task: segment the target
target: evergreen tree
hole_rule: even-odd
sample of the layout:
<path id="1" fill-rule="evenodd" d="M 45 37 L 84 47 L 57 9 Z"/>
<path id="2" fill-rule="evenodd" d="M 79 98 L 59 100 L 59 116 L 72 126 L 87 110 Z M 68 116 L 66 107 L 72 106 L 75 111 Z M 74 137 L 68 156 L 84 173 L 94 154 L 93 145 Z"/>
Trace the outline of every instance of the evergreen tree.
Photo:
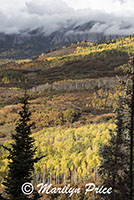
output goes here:
<path id="1" fill-rule="evenodd" d="M 100 173 L 102 177 L 103 181 L 103 183 L 102 184 L 107 186 L 108 187 L 112 187 L 112 193 L 109 195 L 104 195 L 103 194 L 102 199 L 109 200 L 120 200 L 122 199 L 127 200 L 129 195 L 129 178 L 128 176 L 129 172 L 128 163 L 129 165 L 128 148 L 128 138 L 123 134 L 124 128 L 125 128 L 123 123 L 124 115 L 124 104 L 122 100 L 122 98 L 120 98 L 118 107 L 116 110 L 116 120 L 115 118 L 116 128 L 115 133 L 113 133 L 110 129 L 110 137 L 111 137 L 108 145 L 104 145 L 104 146 L 100 148 L 100 154 L 101 160 Z"/>
<path id="2" fill-rule="evenodd" d="M 34 163 L 41 159 L 42 157 L 38 159 L 38 158 L 34 159 L 36 149 L 34 149 L 34 140 L 31 136 L 31 129 L 33 125 L 30 121 L 31 112 L 29 111 L 28 98 L 28 97 L 25 93 L 25 95 L 21 102 L 23 106 L 22 105 L 22 109 L 19 113 L 20 117 L 17 124 L 16 125 L 16 133 L 11 136 L 13 140 L 13 142 L 11 145 L 11 149 L 4 147 L 5 148 L 9 151 L 9 157 L 8 155 L 9 163 L 9 168 L 8 175 L 5 179 L 4 183 L 5 189 L 6 199 L 15 200 L 25 200 L 29 199 L 34 200 L 39 198 L 39 197 L 38 193 L 34 190 L 33 194 L 29 196 L 25 195 L 22 191 L 21 188 L 23 184 L 27 182 L 31 183 L 32 179 L 32 174 L 34 170 Z"/>
<path id="3" fill-rule="evenodd" d="M 129 55 L 130 57 L 128 64 L 128 65 L 125 69 L 124 67 L 124 71 L 127 76 L 127 81 L 125 91 L 125 95 L 124 100 L 125 104 L 124 109 L 125 113 L 124 114 L 124 121 L 123 121 L 125 126 L 124 133 L 129 139 L 128 149 L 129 163 L 129 172 L 128 174 L 130 182 L 129 187 L 130 188 L 129 193 L 129 199 L 132 200 L 134 199 L 134 180 L 133 182 L 134 177 L 133 172 L 134 174 L 134 161 L 133 157 L 134 151 L 134 56 Z"/>
<path id="4" fill-rule="evenodd" d="M 133 162 L 134 140 L 134 57 L 132 56 L 131 55 L 129 62 L 128 71 L 129 69 L 128 74 L 129 76 L 130 86 L 128 85 L 128 115 L 127 114 L 128 120 L 127 119 L 126 124 L 128 121 L 128 131 L 130 139 L 130 200 L 133 200 L 134 198 L 134 190 L 133 192 L 134 188 L 133 183 L 134 183 L 133 178 L 134 180 L 133 172 L 134 166 L 133 168 L 134 163 Z"/>
<path id="5" fill-rule="evenodd" d="M 119 199 L 129 200 L 127 199 L 133 200 L 134 196 L 133 192 L 134 190 L 133 180 L 134 176 L 133 177 L 134 169 L 133 155 L 134 151 L 134 116 L 134 57 L 130 55 L 130 59 L 127 67 L 123 68 L 126 75 L 127 79 L 125 86 L 124 94 L 120 100 L 119 99 L 119 104 L 117 109 L 116 112 L 116 134 L 111 133 L 111 140 L 109 141 L 109 145 L 105 145 L 105 146 L 101 148 L 100 154 L 102 158 L 101 161 L 101 170 L 100 170 L 105 184 L 109 185 L 113 187 L 113 191 L 111 195 L 103 197 L 103 199 Z"/>

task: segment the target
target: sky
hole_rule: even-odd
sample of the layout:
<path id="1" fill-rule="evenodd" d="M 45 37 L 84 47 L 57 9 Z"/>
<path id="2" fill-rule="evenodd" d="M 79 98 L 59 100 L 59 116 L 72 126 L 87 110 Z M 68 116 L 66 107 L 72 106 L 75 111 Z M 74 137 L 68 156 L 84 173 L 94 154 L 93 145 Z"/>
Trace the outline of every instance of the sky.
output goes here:
<path id="1" fill-rule="evenodd" d="M 109 12 L 113 12 L 121 10 L 128 10 L 126 9 L 134 10 L 134 1 L 132 0 L 62 0 L 65 2 L 71 7 L 75 9 L 81 9 L 88 8 L 105 10 Z M 36 1 L 34 0 L 0 0 L 0 2 L 1 8 L 2 8 L 9 11 L 12 9 L 14 10 L 18 10 L 24 7 L 26 2 L 34 2 Z M 37 2 L 46 4 L 44 3 L 49 2 L 49 0 L 39 0 L 35 2 Z M 55 2 L 58 2 L 58 0 L 55 0 Z"/>
<path id="2" fill-rule="evenodd" d="M 76 22 L 79 24 L 93 20 L 100 20 L 105 21 L 107 26 L 97 24 L 91 31 L 95 31 L 105 30 L 106 34 L 116 31 L 117 34 L 123 33 L 127 34 L 130 33 L 134 33 L 134 0 L 0 0 L 0 20 L 1 24 L 0 28 L 0 32 L 4 32 L 8 34 L 17 33 L 23 30 L 31 30 L 37 28 L 41 26 L 44 27 L 45 34 L 50 34 L 54 31 L 59 29 L 61 27 L 66 27 L 70 21 Z M 124 27 L 129 27 L 127 31 L 122 28 L 119 31 L 119 26 Z M 108 27 L 110 23 L 110 28 Z"/>

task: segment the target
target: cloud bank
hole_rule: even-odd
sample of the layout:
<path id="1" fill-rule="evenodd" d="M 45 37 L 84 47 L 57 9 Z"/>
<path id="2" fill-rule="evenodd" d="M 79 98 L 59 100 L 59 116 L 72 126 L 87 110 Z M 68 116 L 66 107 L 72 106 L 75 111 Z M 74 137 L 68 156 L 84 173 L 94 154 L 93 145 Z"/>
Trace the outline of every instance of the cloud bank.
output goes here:
<path id="1" fill-rule="evenodd" d="M 103 10 L 97 10 L 89 8 L 85 9 L 79 9 L 77 10 L 68 5 L 64 0 L 37 0 L 39 1 L 33 0 L 25 2 L 24 6 L 18 9 L 19 10 L 0 9 L 0 22 L 1 20 L 0 32 L 8 34 L 18 34 L 24 32 L 31 31 L 40 27 L 42 27 L 44 34 L 48 35 L 60 29 L 64 29 L 70 26 L 77 26 L 90 21 L 99 21 L 91 28 L 90 32 L 103 32 L 106 34 L 115 34 L 128 35 L 134 33 L 134 14 L 133 10 L 129 9 L 125 9 L 126 5 L 133 0 L 110 0 L 115 2 L 119 2 L 123 5 L 119 11 L 120 12 L 107 12 Z M 104 23 L 100 23 L 100 21 L 103 22 Z"/>
<path id="2" fill-rule="evenodd" d="M 126 3 L 128 1 L 126 0 L 112 0 L 114 1 L 118 1 L 122 4 Z"/>

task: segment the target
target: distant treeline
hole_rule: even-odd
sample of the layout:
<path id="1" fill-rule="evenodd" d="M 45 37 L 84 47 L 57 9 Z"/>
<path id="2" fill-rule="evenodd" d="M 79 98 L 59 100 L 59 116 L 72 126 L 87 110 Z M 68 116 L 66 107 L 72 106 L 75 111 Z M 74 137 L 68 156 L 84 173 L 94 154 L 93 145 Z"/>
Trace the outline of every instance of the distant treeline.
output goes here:
<path id="1" fill-rule="evenodd" d="M 85 89 L 93 89 L 97 88 L 100 89 L 102 87 L 108 87 L 113 86 L 118 84 L 118 78 L 114 77 L 107 77 L 103 78 L 92 79 L 76 80 L 66 80 L 55 82 L 51 84 L 47 83 L 47 84 L 37 86 L 32 88 L 31 91 L 32 92 L 38 92 L 48 90 L 53 90 L 57 91 L 64 90 L 70 90 Z"/>

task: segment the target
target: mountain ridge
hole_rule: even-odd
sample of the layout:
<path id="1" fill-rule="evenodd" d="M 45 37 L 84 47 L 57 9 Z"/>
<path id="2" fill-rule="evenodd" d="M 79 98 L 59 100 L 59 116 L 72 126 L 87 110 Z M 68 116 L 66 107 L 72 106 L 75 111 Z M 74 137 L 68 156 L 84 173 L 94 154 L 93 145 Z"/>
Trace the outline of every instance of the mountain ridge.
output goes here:
<path id="1" fill-rule="evenodd" d="M 77 24 L 72 24 L 66 27 L 64 27 L 54 32 L 49 35 L 45 35 L 45 32 L 42 26 L 36 29 L 23 31 L 21 33 L 17 34 L 8 34 L 0 33 L 0 58 L 14 58 L 12 59 L 29 58 L 35 56 L 37 56 L 44 52 L 44 53 L 54 49 L 58 49 L 63 46 L 68 46 L 72 43 L 76 43 L 78 40 L 79 42 L 84 41 L 98 43 L 105 42 L 109 40 L 115 39 L 121 36 L 121 35 L 114 34 L 116 35 L 106 35 L 104 32 L 92 31 L 93 27 L 98 24 L 105 24 L 105 22 L 97 21 L 92 21 L 79 25 Z"/>

